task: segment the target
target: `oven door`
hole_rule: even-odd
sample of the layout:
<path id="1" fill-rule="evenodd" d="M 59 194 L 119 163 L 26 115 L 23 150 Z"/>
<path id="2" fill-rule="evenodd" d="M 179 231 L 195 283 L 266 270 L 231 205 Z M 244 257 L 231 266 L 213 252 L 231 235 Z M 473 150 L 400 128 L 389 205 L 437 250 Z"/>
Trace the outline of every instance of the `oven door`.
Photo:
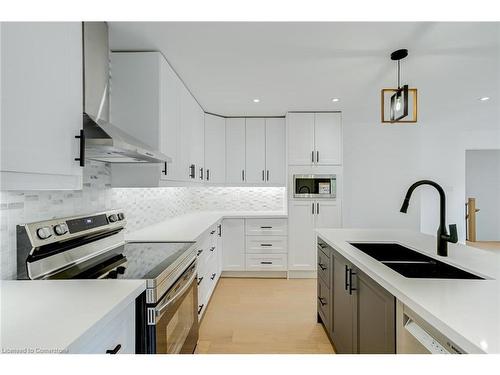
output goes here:
<path id="1" fill-rule="evenodd" d="M 155 328 L 156 346 L 156 354 L 193 354 L 198 340 L 198 326 L 197 301 L 198 297 L 197 284 L 196 262 L 193 262 L 183 274 L 158 303 L 154 310 L 156 324 Z"/>

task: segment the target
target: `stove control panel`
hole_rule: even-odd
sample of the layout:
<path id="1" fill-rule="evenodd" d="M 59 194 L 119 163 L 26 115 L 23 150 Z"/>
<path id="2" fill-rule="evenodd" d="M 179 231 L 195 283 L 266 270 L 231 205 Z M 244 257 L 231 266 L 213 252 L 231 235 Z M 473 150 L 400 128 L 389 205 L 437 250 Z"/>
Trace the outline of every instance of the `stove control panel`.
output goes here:
<path id="1" fill-rule="evenodd" d="M 37 229 L 36 233 L 37 233 L 38 238 L 44 240 L 49 238 L 52 236 L 52 232 L 50 228 L 51 227 L 42 227 L 38 229 Z"/>

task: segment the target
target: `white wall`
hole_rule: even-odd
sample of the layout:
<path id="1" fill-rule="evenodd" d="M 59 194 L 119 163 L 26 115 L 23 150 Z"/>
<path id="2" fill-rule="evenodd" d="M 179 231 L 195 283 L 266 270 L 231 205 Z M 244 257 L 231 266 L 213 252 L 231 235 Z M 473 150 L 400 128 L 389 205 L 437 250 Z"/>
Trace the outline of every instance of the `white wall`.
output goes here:
<path id="1" fill-rule="evenodd" d="M 477 215 L 477 228 L 476 232 L 478 241 L 500 241 L 500 150 L 468 150 L 466 153 L 466 198 L 471 197 L 476 198 L 476 206 L 481 210 Z"/>

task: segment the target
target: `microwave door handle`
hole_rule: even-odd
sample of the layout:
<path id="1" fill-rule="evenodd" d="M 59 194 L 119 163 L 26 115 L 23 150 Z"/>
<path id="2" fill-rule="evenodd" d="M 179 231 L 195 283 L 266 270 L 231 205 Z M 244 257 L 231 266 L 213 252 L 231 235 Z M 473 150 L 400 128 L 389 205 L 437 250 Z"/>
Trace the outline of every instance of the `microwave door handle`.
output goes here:
<path id="1" fill-rule="evenodd" d="M 183 288 L 176 293 L 174 297 L 169 300 L 168 301 L 161 304 L 155 308 L 155 314 L 157 317 L 161 315 L 163 310 L 178 300 L 178 298 L 182 296 L 186 291 L 186 290 L 190 288 L 192 283 L 197 276 L 197 275 L 196 271 L 190 278 L 189 280 Z"/>

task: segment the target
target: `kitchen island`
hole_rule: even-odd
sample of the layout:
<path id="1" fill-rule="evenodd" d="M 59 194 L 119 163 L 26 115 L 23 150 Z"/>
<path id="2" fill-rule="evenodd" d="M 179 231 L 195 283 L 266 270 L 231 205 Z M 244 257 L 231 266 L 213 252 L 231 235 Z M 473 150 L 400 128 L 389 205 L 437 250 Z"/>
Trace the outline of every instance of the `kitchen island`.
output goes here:
<path id="1" fill-rule="evenodd" d="M 398 302 L 408 307 L 443 335 L 457 344 L 465 353 L 500 353 L 500 254 L 493 251 L 483 250 L 460 244 L 449 244 L 448 257 L 436 256 L 436 237 L 406 230 L 344 229 L 317 229 L 318 237 L 354 266 L 393 296 Z M 403 276 L 350 244 L 354 242 L 374 242 L 397 243 L 444 262 L 484 278 L 471 280 L 459 279 L 442 279 L 408 278 Z"/>

